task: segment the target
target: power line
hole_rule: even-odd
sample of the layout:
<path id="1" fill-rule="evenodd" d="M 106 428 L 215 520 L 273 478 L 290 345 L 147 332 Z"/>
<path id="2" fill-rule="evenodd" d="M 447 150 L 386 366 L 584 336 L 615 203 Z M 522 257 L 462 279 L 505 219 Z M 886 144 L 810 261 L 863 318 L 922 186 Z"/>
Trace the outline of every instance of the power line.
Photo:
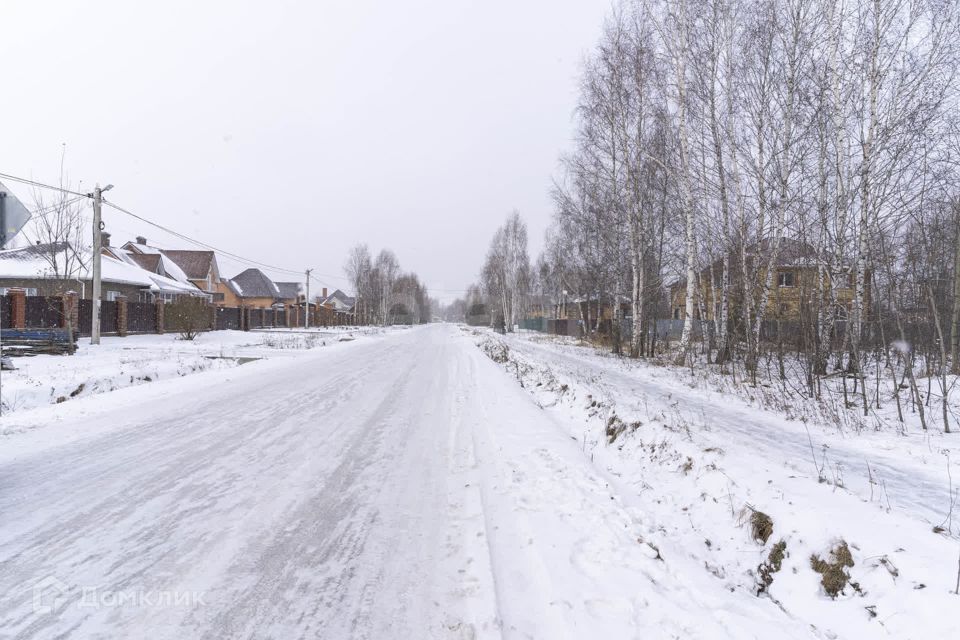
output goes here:
<path id="1" fill-rule="evenodd" d="M 299 270 L 289 269 L 247 258 L 195 239 L 137 214 L 110 201 L 103 199 L 103 204 L 163 231 L 176 237 L 246 264 L 252 264 L 275 271 L 298 275 L 303 273 Z M 71 203 L 83 198 L 91 198 L 92 194 L 78 192 L 30 179 L 23 178 L 0 172 L 0 177 L 20 183 L 40 188 L 48 189 L 75 196 L 76 198 L 66 202 Z"/>
<path id="2" fill-rule="evenodd" d="M 102 203 L 118 211 L 185 241 L 230 258 L 242 264 L 248 264 L 287 274 L 301 275 L 303 271 L 278 266 L 244 257 L 216 247 L 208 243 L 198 240 L 141 216 L 104 198 Z M 4 173 L 0 173 L 1 178 L 32 186 L 75 196 L 63 204 L 71 204 L 81 199 L 92 198 L 93 193 L 81 193 L 53 185 Z M 318 277 L 310 276 L 312 280 L 322 285 L 326 284 L 317 277 L 350 283 L 349 278 L 328 274 L 317 274 Z M 457 290 L 435 289 L 434 292 L 455 293 L 462 293 L 468 290 Z M 48 212 L 40 215 L 47 215 Z"/>
<path id="3" fill-rule="evenodd" d="M 246 263 L 252 264 L 276 271 L 299 275 L 303 271 L 290 269 L 250 259 L 216 247 L 210 244 L 190 237 L 158 223 L 152 221 L 148 219 L 105 199 L 103 202 L 108 206 L 176 237 L 196 245 Z"/>
<path id="4" fill-rule="evenodd" d="M 91 198 L 93 194 L 76 192 L 71 190 L 43 183 L 29 179 L 22 178 L 4 173 L 0 173 L 0 178 L 6 179 L 36 187 L 53 190 L 83 198 Z"/>

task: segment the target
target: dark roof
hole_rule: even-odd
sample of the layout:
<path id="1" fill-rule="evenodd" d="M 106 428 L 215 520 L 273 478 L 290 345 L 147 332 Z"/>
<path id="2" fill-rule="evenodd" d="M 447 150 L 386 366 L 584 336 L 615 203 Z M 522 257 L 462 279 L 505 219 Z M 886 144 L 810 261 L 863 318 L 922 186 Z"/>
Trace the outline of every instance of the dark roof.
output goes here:
<path id="1" fill-rule="evenodd" d="M 240 297 L 253 298 L 258 298 L 267 297 L 276 299 L 280 297 L 280 291 L 275 283 L 261 271 L 255 268 L 250 268 L 240 273 L 231 280 L 234 289 Z"/>
<path id="2" fill-rule="evenodd" d="M 2 254 L 4 258 L 11 258 L 19 260 L 26 260 L 31 259 L 36 256 L 43 256 L 66 251 L 72 247 L 67 241 L 59 241 L 51 243 L 33 244 L 20 248 L 3 250 Z"/>
<path id="3" fill-rule="evenodd" d="M 299 297 L 301 290 L 301 284 L 298 282 L 275 282 L 275 284 L 279 290 L 279 297 L 285 300 L 290 299 L 295 300 Z"/>
<path id="4" fill-rule="evenodd" d="M 159 273 L 158 269 L 161 258 L 160 254 L 142 254 L 131 252 L 127 254 L 142 268 L 155 273 Z"/>
<path id="5" fill-rule="evenodd" d="M 196 280 L 205 280 L 210 272 L 214 257 L 214 251 L 172 250 L 163 249 L 161 252 L 179 266 L 185 273 L 189 279 Z"/>

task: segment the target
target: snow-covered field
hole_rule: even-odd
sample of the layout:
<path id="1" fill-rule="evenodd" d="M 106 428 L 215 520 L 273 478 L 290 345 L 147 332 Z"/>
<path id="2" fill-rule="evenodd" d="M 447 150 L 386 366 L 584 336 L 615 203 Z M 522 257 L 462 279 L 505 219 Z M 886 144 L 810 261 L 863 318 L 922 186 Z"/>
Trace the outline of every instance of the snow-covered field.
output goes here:
<path id="1" fill-rule="evenodd" d="M 303 351 L 371 334 L 376 329 L 355 327 L 330 329 L 282 329 L 245 332 L 237 331 L 218 331 L 200 334 L 194 341 L 181 340 L 175 333 L 102 338 L 101 346 L 90 346 L 88 337 L 80 339 L 76 353 L 72 356 L 42 355 L 11 359 L 18 370 L 0 373 L 0 403 L 3 415 L 16 414 L 45 405 L 65 403 L 81 398 L 127 387 L 212 370 L 226 369 L 260 359 L 295 356 Z M 0 435 L 31 423 L 28 419 L 0 421 Z"/>
<path id="2" fill-rule="evenodd" d="M 23 638 L 582 638 L 956 638 L 957 522 L 938 535 L 931 529 L 946 517 L 950 493 L 938 449 L 953 446 L 947 438 L 844 437 L 828 427 L 790 422 L 738 398 L 687 385 L 682 372 L 616 360 L 579 347 L 436 325 L 367 335 L 319 349 L 285 350 L 259 344 L 223 345 L 232 356 L 289 351 L 293 355 L 174 377 L 11 414 L 23 427 L 0 440 L 0 637 Z M 851 579 L 833 600 L 810 565 L 814 553 L 823 561 L 853 560 L 832 570 Z M 809 443 L 818 457 L 843 466 L 843 483 L 833 471 L 820 483 Z M 765 543 L 754 539 L 754 512 L 769 515 L 771 531 Z M 859 477 L 869 461 L 873 485 Z M 760 597 L 761 573 L 771 580 Z"/>
<path id="3" fill-rule="evenodd" d="M 706 375 L 618 359 L 567 340 L 532 334 L 503 337 L 484 332 L 477 336 L 482 348 L 515 377 L 581 447 L 582 454 L 616 487 L 671 567 L 690 581 L 713 580 L 748 599 L 759 593 L 822 637 L 960 637 L 960 617 L 945 614 L 960 602 L 955 592 L 960 574 L 960 507 L 953 478 L 960 480 L 960 438 L 933 431 L 850 431 L 831 424 L 786 419 L 782 414 L 757 408 L 758 399 L 713 391 Z M 833 551 L 854 565 L 835 568 L 830 577 L 850 580 L 833 599 L 812 567 L 812 555 L 828 562 Z M 773 528 L 765 542 L 754 540 L 751 522 L 757 513 L 768 515 Z M 771 553 L 781 557 L 779 570 L 772 571 Z"/>

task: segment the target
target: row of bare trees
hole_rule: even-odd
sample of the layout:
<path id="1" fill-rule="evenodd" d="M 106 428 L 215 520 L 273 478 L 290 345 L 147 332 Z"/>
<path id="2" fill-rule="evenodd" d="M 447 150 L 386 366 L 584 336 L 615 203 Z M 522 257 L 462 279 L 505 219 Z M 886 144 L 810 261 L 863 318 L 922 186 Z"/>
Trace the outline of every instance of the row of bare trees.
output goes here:
<path id="1" fill-rule="evenodd" d="M 469 286 L 465 296 L 445 306 L 442 315 L 447 320 L 456 321 L 486 322 L 511 332 L 534 304 L 532 298 L 536 277 L 531 266 L 528 251 L 528 229 L 519 212 L 513 211 L 496 231 L 491 239 L 481 272 L 479 283 Z"/>
<path id="2" fill-rule="evenodd" d="M 366 244 L 357 244 L 349 251 L 344 270 L 355 292 L 356 298 L 355 312 L 362 322 L 383 325 L 398 323 L 405 324 L 418 324 L 431 322 L 431 301 L 426 287 L 414 273 L 404 273 L 395 254 L 390 249 L 383 249 L 373 258 Z"/>
<path id="3" fill-rule="evenodd" d="M 869 368 L 877 385 L 885 375 L 898 401 L 921 402 L 916 375 L 939 380 L 945 397 L 948 372 L 960 372 L 960 112 L 957 71 L 960 66 L 960 1 L 946 0 L 620 0 L 606 21 L 598 44 L 585 61 L 576 120 L 575 148 L 565 156 L 554 190 L 555 212 L 543 254 L 525 274 L 525 290 L 546 307 L 568 296 L 597 301 L 610 310 L 614 349 L 626 348 L 636 358 L 659 350 L 658 319 L 677 322 L 676 360 L 684 364 L 701 357 L 725 367 L 742 366 L 752 379 L 772 355 L 781 377 L 787 375 L 784 352 L 794 348 L 809 393 L 818 394 L 821 379 L 841 371 L 851 382 L 851 394 L 866 412 L 872 399 L 864 375 Z M 499 231 L 482 276 L 486 293 L 495 293 L 505 319 L 525 305 L 511 294 L 520 291 L 498 270 Z"/>
<path id="4" fill-rule="evenodd" d="M 494 312 L 493 317 L 502 319 L 506 330 L 511 331 L 525 311 L 528 294 L 530 290 L 531 272 L 528 250 L 528 237 L 527 228 L 519 213 L 514 211 L 497 230 L 492 238 L 481 274 L 481 286 Z"/>

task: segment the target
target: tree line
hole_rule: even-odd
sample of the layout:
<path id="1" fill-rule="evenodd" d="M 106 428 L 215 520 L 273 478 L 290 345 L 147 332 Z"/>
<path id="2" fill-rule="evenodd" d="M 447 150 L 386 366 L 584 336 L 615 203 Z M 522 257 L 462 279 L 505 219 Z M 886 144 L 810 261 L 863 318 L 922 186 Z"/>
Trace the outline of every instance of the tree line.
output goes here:
<path id="1" fill-rule="evenodd" d="M 383 325 L 396 324 L 423 324 L 431 321 L 431 309 L 435 306 L 430 299 L 427 288 L 414 273 L 404 273 L 395 254 L 390 249 L 383 249 L 373 258 L 366 244 L 356 244 L 349 252 L 343 269 L 352 286 L 356 296 L 355 313 L 362 323 Z"/>
<path id="2" fill-rule="evenodd" d="M 850 378 L 865 412 L 869 401 L 863 372 L 876 364 L 895 388 L 908 387 L 911 402 L 920 399 L 914 368 L 933 379 L 960 371 L 960 195 L 956 160 L 960 154 L 957 77 L 960 48 L 960 2 L 948 0 L 624 0 L 615 5 L 583 66 L 572 150 L 564 155 L 552 192 L 555 208 L 543 251 L 533 266 L 518 266 L 519 222 L 509 222 L 493 241 L 478 289 L 511 327 L 518 311 L 540 307 L 555 312 L 568 294 L 609 308 L 611 348 L 634 357 L 651 356 L 668 348 L 658 328 L 671 319 L 679 331 L 671 350 L 680 365 L 698 358 L 726 367 L 741 366 L 754 380 L 761 362 L 771 361 L 784 377 L 790 352 L 802 366 L 807 390 L 815 395 L 823 377 L 839 371 Z M 601 317 L 585 319 L 587 336 L 599 330 Z"/>

